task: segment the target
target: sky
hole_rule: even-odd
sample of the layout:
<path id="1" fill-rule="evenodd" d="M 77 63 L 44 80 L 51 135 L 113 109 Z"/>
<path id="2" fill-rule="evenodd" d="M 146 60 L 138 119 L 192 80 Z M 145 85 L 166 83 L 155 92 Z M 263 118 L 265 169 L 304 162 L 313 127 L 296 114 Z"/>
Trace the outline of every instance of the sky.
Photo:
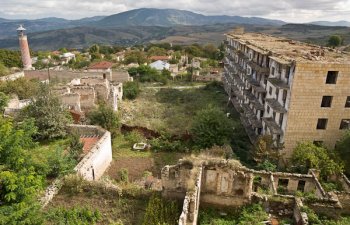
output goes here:
<path id="1" fill-rule="evenodd" d="M 187 10 L 206 15 L 223 15 L 254 16 L 282 20 L 288 22 L 294 22 L 298 23 L 322 20 L 334 21 L 345 20 L 350 21 L 350 0 L 268 0 L 264 1 L 258 0 L 0 0 L 0 17 L 10 19 L 35 19 L 47 17 L 58 17 L 68 19 L 76 19 L 101 15 L 109 15 L 133 9 L 142 8 L 170 8 Z"/>

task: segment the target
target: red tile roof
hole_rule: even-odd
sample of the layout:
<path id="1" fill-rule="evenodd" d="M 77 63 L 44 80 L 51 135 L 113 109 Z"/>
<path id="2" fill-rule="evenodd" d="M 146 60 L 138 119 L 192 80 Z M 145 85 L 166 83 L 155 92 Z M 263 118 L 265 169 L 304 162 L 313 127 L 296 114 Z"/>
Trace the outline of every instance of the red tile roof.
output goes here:
<path id="1" fill-rule="evenodd" d="M 155 61 L 162 60 L 169 60 L 169 56 L 151 56 L 150 59 Z"/>
<path id="2" fill-rule="evenodd" d="M 102 61 L 100 62 L 94 63 L 91 65 L 90 65 L 88 69 L 110 69 L 113 65 L 113 63 L 106 61 Z"/>

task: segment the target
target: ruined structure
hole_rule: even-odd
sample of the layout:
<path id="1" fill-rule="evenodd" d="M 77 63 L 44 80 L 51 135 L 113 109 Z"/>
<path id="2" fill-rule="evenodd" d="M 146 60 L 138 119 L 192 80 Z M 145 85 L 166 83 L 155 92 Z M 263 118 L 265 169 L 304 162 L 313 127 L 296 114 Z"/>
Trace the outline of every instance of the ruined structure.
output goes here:
<path id="1" fill-rule="evenodd" d="M 234 208 L 254 203 L 261 203 L 268 212 L 274 215 L 294 217 L 296 224 L 307 224 L 307 216 L 302 207 L 304 202 L 317 213 L 321 213 L 329 216 L 335 218 L 342 213 L 350 213 L 350 192 L 349 194 L 350 182 L 343 174 L 336 179 L 343 185 L 344 192 L 325 192 L 318 179 L 317 171 L 310 170 L 308 174 L 297 174 L 277 172 L 256 171 L 245 167 L 235 160 L 227 160 L 219 158 L 211 158 L 199 156 L 199 157 L 181 160 L 175 165 L 163 167 L 161 175 L 162 176 L 163 196 L 167 198 L 179 199 L 183 201 L 183 209 L 179 219 L 179 224 L 184 225 L 196 225 L 199 209 L 199 205 L 206 205 L 218 207 Z M 306 199 L 294 196 L 297 190 L 302 193 L 312 193 L 316 196 L 310 201 Z"/>
<path id="2" fill-rule="evenodd" d="M 246 33 L 240 30 L 226 35 L 226 46 L 225 69 L 223 81 L 230 100 L 234 106 L 241 115 L 241 119 L 251 140 L 254 142 L 259 135 L 272 135 L 276 142 L 283 143 L 285 147 L 283 151 L 286 158 L 290 157 L 298 141 L 311 141 L 317 143 L 321 143 L 330 148 L 334 148 L 336 142 L 342 135 L 345 129 L 349 129 L 350 117 L 350 55 L 336 50 L 262 34 Z"/>
<path id="3" fill-rule="evenodd" d="M 115 83 L 111 82 L 107 79 L 102 77 L 82 77 L 84 78 L 76 79 L 72 80 L 68 85 L 60 86 L 56 86 L 52 91 L 60 98 L 63 105 L 69 109 L 74 110 L 79 112 L 84 111 L 88 111 L 96 107 L 99 101 L 103 101 L 109 104 L 116 112 L 118 109 L 118 101 L 121 101 L 123 96 L 123 88 L 122 83 Z"/>
<path id="4" fill-rule="evenodd" d="M 84 145 L 83 150 L 84 156 L 76 166 L 73 170 L 84 179 L 90 181 L 99 180 L 104 173 L 107 169 L 112 161 L 112 152 L 111 135 L 109 131 L 105 130 L 98 126 L 76 125 L 69 125 L 68 130 L 77 134 L 80 135 L 80 139 Z M 44 195 L 41 199 L 41 202 L 44 208 L 48 204 L 59 191 L 62 186 L 62 179 L 56 179 L 46 190 Z"/>

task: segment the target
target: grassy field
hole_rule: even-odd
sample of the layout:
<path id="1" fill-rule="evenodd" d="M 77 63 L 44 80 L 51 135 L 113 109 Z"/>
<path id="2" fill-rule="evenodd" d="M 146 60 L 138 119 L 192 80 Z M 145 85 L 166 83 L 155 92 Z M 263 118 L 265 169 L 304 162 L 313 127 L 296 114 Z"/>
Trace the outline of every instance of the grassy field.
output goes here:
<path id="1" fill-rule="evenodd" d="M 194 117 L 197 111 L 204 109 L 210 105 L 221 108 L 226 111 L 227 101 L 223 88 L 206 88 L 202 86 L 190 88 L 174 88 L 173 84 L 172 87 L 166 88 L 158 88 L 143 87 L 140 95 L 136 100 L 130 101 L 124 101 L 122 105 L 122 122 L 130 125 L 134 125 L 146 127 L 153 130 L 166 132 L 172 134 L 181 134 L 189 131 Z"/>

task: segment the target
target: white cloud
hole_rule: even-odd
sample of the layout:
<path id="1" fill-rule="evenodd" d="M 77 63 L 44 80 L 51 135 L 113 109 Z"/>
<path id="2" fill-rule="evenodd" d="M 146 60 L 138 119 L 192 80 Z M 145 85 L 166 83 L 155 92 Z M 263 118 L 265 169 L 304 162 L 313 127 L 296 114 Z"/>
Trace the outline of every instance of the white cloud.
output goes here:
<path id="1" fill-rule="evenodd" d="M 108 15 L 117 13 L 132 9 L 147 7 L 150 8 L 170 8 L 183 9 L 205 14 L 210 15 L 224 15 L 257 16 L 269 18 L 279 19 L 292 22 L 303 22 L 317 20 L 350 20 L 350 0 L 286 0 L 272 1 L 250 0 L 176 0 L 75 0 L 0 0 L 0 17 L 11 18 L 39 18 L 53 16 L 74 19 L 99 15 Z"/>

